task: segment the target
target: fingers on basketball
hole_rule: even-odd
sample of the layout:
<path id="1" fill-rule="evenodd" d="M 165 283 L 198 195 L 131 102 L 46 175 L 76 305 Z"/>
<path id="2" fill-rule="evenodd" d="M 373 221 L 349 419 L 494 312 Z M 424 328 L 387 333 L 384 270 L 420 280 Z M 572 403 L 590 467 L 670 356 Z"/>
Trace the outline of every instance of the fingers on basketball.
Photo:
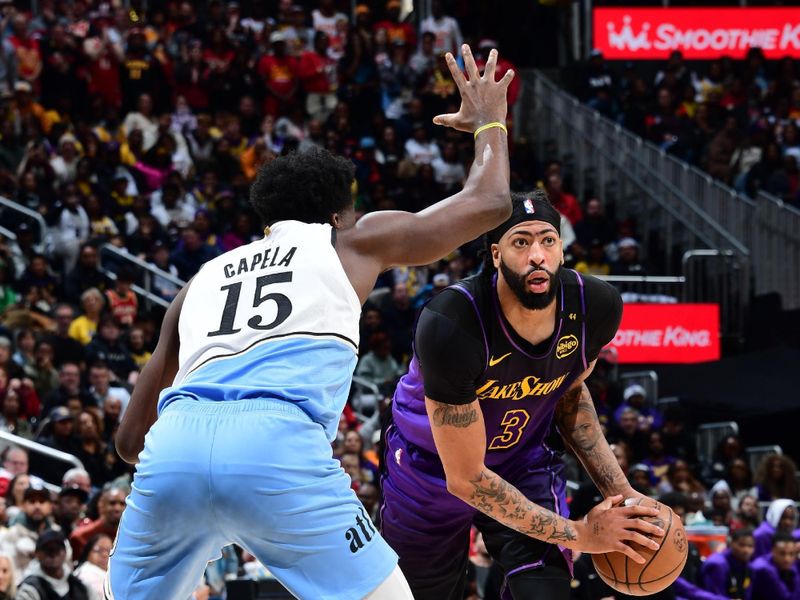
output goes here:
<path id="1" fill-rule="evenodd" d="M 683 525 L 670 508 L 649 498 L 638 498 L 634 500 L 635 505 L 653 508 L 658 511 L 658 516 L 633 516 L 627 518 L 638 523 L 625 528 L 625 535 L 621 536 L 615 551 L 591 556 L 598 575 L 615 590 L 629 595 L 640 596 L 649 595 L 660 591 L 671 585 L 680 574 L 688 556 L 688 543 Z M 648 523 L 664 531 L 663 536 L 648 532 L 646 527 L 640 523 Z M 658 542 L 658 549 L 653 549 L 652 541 Z"/>

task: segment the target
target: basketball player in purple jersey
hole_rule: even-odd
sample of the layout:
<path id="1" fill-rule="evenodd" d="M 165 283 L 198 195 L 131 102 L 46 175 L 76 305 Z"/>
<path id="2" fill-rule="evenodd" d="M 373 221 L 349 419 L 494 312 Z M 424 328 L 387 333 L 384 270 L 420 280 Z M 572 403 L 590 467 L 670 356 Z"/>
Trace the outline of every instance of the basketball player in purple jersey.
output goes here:
<path id="1" fill-rule="evenodd" d="M 506 576 L 505 598 L 567 600 L 570 594 L 571 550 L 593 553 L 620 551 L 643 564 L 635 544 L 655 549 L 659 546 L 646 535 L 662 535 L 661 529 L 637 517 L 656 516 L 657 510 L 640 507 L 615 507 L 623 498 L 639 496 L 629 485 L 601 431 L 585 382 L 602 347 L 612 339 L 621 320 L 622 304 L 618 292 L 605 282 L 561 267 L 563 260 L 559 215 L 540 189 L 528 195 L 512 194 L 513 213 L 508 220 L 486 235 L 488 254 L 481 274 L 460 282 L 437 295 L 420 314 L 415 335 L 415 353 L 408 373 L 398 385 L 386 434 L 381 521 L 383 535 L 400 557 L 400 565 L 417 600 L 460 600 L 463 596 L 471 525 L 482 531 L 486 547 Z M 579 523 L 568 520 L 562 462 L 544 442 L 554 420 L 566 444 L 577 456 L 606 498 Z"/>

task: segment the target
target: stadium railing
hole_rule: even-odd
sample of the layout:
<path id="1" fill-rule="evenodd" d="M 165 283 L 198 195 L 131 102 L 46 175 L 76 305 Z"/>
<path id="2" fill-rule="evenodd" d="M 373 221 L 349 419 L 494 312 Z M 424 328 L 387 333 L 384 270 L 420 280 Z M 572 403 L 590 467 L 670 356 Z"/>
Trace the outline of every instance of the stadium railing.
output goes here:
<path id="1" fill-rule="evenodd" d="M 616 207 L 617 216 L 635 218 L 641 231 L 643 248 L 650 259 L 664 265 L 668 276 L 680 271 L 680 258 L 686 249 L 710 249 L 733 253 L 739 257 L 745 286 L 738 290 L 744 305 L 750 293 L 749 263 L 759 265 L 753 274 L 756 293 L 779 292 L 786 309 L 800 308 L 800 211 L 762 192 L 755 201 L 723 184 L 695 167 L 667 154 L 664 150 L 640 138 L 586 106 L 560 88 L 539 71 L 523 72 L 524 89 L 516 113 L 517 135 L 533 140 L 541 159 L 560 158 L 580 199 L 594 193 L 607 204 Z"/>
<path id="2" fill-rule="evenodd" d="M 155 266 L 111 244 L 104 244 L 100 249 L 100 255 L 101 271 L 113 280 L 116 280 L 116 271 L 124 264 L 132 268 L 138 275 L 138 279 L 141 284 L 134 284 L 131 289 L 149 305 L 154 304 L 166 309 L 171 301 L 158 294 L 154 284 L 159 277 L 180 289 L 184 286 L 186 282 Z"/>
<path id="3" fill-rule="evenodd" d="M 699 425 L 696 433 L 697 439 L 698 458 L 702 464 L 711 464 L 714 452 L 721 440 L 730 435 L 739 435 L 739 429 L 738 424 L 734 421 L 728 421 L 726 422 L 709 423 Z"/>
<path id="4" fill-rule="evenodd" d="M 25 449 L 29 454 L 36 454 L 50 462 L 70 465 L 64 471 L 73 467 L 84 469 L 83 463 L 75 456 L 13 434 L 4 431 L 0 431 L 0 448 L 4 449 L 9 446 L 17 446 Z M 48 487 L 57 491 L 59 488 L 51 482 L 46 482 Z"/>
<path id="5" fill-rule="evenodd" d="M 755 473 L 759 464 L 764 457 L 772 454 L 781 455 L 784 453 L 780 445 L 764 445 L 762 446 L 751 446 L 746 448 L 745 451 L 751 471 Z"/>
<path id="6" fill-rule="evenodd" d="M 36 225 L 38 241 L 36 245 L 41 249 L 45 244 L 49 230 L 42 215 L 22 205 L 7 198 L 0 196 L 0 219 L 6 226 L 23 222 Z M 16 239 L 16 234 L 8 228 L 3 227 L 0 233 L 12 239 Z"/>

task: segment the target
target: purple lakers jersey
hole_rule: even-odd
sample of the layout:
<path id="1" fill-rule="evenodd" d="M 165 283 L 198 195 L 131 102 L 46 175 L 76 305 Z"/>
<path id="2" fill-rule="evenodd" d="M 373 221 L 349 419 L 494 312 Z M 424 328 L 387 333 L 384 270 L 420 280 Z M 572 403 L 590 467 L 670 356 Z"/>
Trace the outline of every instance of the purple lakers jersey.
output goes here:
<path id="1" fill-rule="evenodd" d="M 437 353 L 450 352 L 458 356 L 444 367 L 447 386 L 433 392 L 423 379 L 426 353 L 417 347 L 408 372 L 398 384 L 392 408 L 393 422 L 399 434 L 411 444 L 432 454 L 436 451 L 424 402 L 427 388 L 429 397 L 440 402 L 464 403 L 478 398 L 484 418 L 487 444 L 485 462 L 492 469 L 516 462 L 514 456 L 541 452 L 550 429 L 556 403 L 574 381 L 588 366 L 586 319 L 586 299 L 584 279 L 575 271 L 562 269 L 556 297 L 557 308 L 554 332 L 550 339 L 534 347 L 515 332 L 502 313 L 496 289 L 496 280 L 477 276 L 466 279 L 442 292 L 423 310 L 437 312 L 437 334 L 443 338 L 436 343 Z M 436 397 L 448 394 L 447 388 L 458 390 L 459 399 Z M 420 329 L 427 323 L 424 312 L 419 323 Z M 591 277 L 593 285 L 610 286 Z M 417 331 L 417 346 L 424 337 Z"/>

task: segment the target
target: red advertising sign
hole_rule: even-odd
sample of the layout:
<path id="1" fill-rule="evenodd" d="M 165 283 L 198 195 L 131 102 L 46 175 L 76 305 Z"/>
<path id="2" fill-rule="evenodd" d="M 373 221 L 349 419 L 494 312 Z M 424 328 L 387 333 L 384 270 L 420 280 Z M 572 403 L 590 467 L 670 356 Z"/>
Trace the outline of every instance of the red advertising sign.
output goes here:
<path id="1" fill-rule="evenodd" d="M 673 50 L 680 50 L 686 59 L 710 59 L 726 56 L 742 59 L 750 47 L 760 47 L 768 60 L 789 56 L 800 58 L 800 8 L 696 8 L 595 8 L 593 12 L 593 25 L 594 47 L 602 51 L 607 59 L 665 59 Z"/>
<path id="2" fill-rule="evenodd" d="M 716 360 L 720 359 L 719 318 L 719 306 L 715 304 L 625 304 L 621 324 L 611 344 L 617 350 L 619 363 L 692 363 Z"/>

